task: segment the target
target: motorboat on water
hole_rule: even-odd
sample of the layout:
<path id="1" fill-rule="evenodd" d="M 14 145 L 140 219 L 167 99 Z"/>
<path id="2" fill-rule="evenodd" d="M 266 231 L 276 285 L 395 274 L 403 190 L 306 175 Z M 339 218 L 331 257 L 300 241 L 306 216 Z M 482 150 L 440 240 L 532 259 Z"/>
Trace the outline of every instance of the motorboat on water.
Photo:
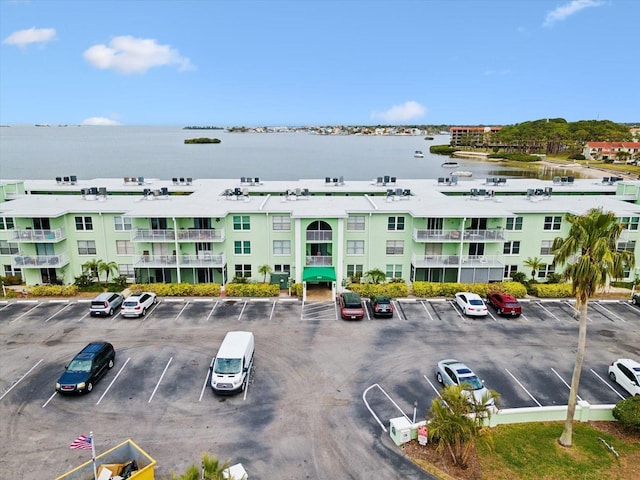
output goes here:
<path id="1" fill-rule="evenodd" d="M 473 175 L 471 171 L 458 170 L 456 171 L 455 171 L 450 174 L 451 176 L 464 177 L 472 177 L 472 175 Z"/>
<path id="2" fill-rule="evenodd" d="M 417 149 L 414 153 L 414 157 L 419 158 L 424 158 L 424 155 L 422 151 L 418 150 Z"/>
<path id="3" fill-rule="evenodd" d="M 453 161 L 448 161 L 441 164 L 441 167 L 446 168 L 457 168 L 460 166 L 459 162 Z"/>

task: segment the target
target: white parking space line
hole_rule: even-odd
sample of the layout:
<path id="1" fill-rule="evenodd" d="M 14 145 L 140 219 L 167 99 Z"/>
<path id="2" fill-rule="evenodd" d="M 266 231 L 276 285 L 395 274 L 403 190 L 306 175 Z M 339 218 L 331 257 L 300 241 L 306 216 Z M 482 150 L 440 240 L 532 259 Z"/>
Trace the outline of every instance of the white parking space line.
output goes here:
<path id="1" fill-rule="evenodd" d="M 406 320 L 400 313 L 400 305 L 398 301 L 397 300 L 395 301 L 391 301 L 392 304 L 394 308 L 395 313 L 399 320 Z"/>
<path id="2" fill-rule="evenodd" d="M 238 320 L 241 320 L 245 309 L 247 305 L 247 300 L 245 300 L 240 313 L 239 312 Z"/>
<path id="3" fill-rule="evenodd" d="M 637 313 L 639 312 L 639 309 L 635 306 L 629 302 L 620 302 L 624 305 L 625 305 L 632 310 Z"/>
<path id="4" fill-rule="evenodd" d="M 71 306 L 71 303 L 68 303 L 65 305 L 60 309 L 48 318 L 45 321 L 45 323 L 57 316 L 57 315 L 61 313 L 70 306 Z"/>
<path id="5" fill-rule="evenodd" d="M 123 365 L 110 383 L 105 391 L 96 403 L 96 405 L 100 404 L 100 403 L 110 389 L 124 369 L 130 360 L 129 356 Z"/>
<path id="6" fill-rule="evenodd" d="M 253 366 L 253 361 L 252 361 L 249 367 L 246 378 L 243 399 L 244 400 L 246 401 L 247 396 L 249 388 L 250 379 Z"/>
<path id="7" fill-rule="evenodd" d="M 274 315 L 275 310 L 277 302 L 274 299 L 271 311 L 269 318 L 269 320 L 273 320 L 272 319 Z"/>
<path id="8" fill-rule="evenodd" d="M 423 376 L 428 383 L 435 392 L 438 397 L 442 398 L 439 391 L 434 384 L 430 381 L 426 375 L 423 375 Z"/>
<path id="9" fill-rule="evenodd" d="M 151 395 L 148 401 L 150 404 L 154 396 L 162 381 L 164 376 L 166 373 L 173 359 L 171 356 L 163 371 Z"/>
<path id="10" fill-rule="evenodd" d="M 544 307 L 540 301 L 535 302 L 535 303 L 548 313 L 551 316 L 557 320 L 560 321 L 560 319 L 549 310 L 545 307 Z"/>
<path id="11" fill-rule="evenodd" d="M 45 408 L 50 402 L 57 394 L 57 390 L 56 392 L 55 389 L 53 393 L 42 406 L 41 408 Z"/>
<path id="12" fill-rule="evenodd" d="M 528 317 L 525 316 L 523 312 L 520 316 L 526 321 L 528 322 L 529 321 Z"/>
<path id="13" fill-rule="evenodd" d="M 592 369 L 589 370 L 608 387 L 619 397 L 619 398 L 624 399 L 626 398 L 622 395 L 615 389 L 611 386 L 609 382 L 604 379 L 596 372 Z"/>
<path id="14" fill-rule="evenodd" d="M 601 302 L 593 302 L 593 307 L 598 307 L 616 318 L 624 322 L 626 322 L 626 320 L 618 315 L 614 312 L 608 309 L 604 306 L 603 306 Z"/>
<path id="15" fill-rule="evenodd" d="M 23 317 L 27 315 L 32 311 L 36 309 L 41 304 L 37 303 L 36 303 L 34 307 L 31 308 L 10 322 L 12 324 L 14 323 Z"/>
<path id="16" fill-rule="evenodd" d="M 391 397 L 377 384 L 373 384 L 364 391 L 362 397 L 365 404 L 367 408 L 372 415 L 381 427 L 384 432 L 388 432 L 386 428 L 380 420 L 378 416 L 374 413 L 372 409 L 369 405 L 366 399 L 366 395 L 371 388 L 377 387 L 391 402 L 401 413 L 410 423 L 411 419 L 405 414 Z"/>
<path id="17" fill-rule="evenodd" d="M 434 321 L 433 317 L 429 311 L 429 310 L 427 307 L 427 302 L 423 301 L 419 302 L 421 303 L 425 311 L 429 317 L 431 321 Z"/>
<path id="18" fill-rule="evenodd" d="M 6 302 L 4 306 L 0 309 L 0 311 L 2 311 L 7 308 L 11 305 L 9 302 Z"/>
<path id="19" fill-rule="evenodd" d="M 464 321 L 465 320 L 465 316 L 461 313 L 456 306 L 455 302 L 453 300 L 449 300 L 448 302 L 456 312 L 460 318 L 460 319 Z"/>
<path id="20" fill-rule="evenodd" d="M 498 321 L 494 315 L 489 311 L 488 312 L 488 316 L 489 316 L 496 322 Z"/>
<path id="21" fill-rule="evenodd" d="M 564 301 L 563 303 L 564 303 L 572 308 L 574 312 L 574 318 L 578 319 L 580 314 L 580 312 L 572 303 L 568 301 Z M 592 322 L 592 318 L 591 320 L 588 316 L 587 319 L 590 322 Z"/>
<path id="22" fill-rule="evenodd" d="M 219 301 L 216 300 L 213 307 L 212 308 L 207 316 L 206 321 L 208 321 L 212 315 L 219 302 Z"/>
<path id="23" fill-rule="evenodd" d="M 209 377 L 212 371 L 215 358 L 215 355 L 211 360 L 207 374 L 204 381 L 198 401 L 201 402 L 206 388 L 208 383 Z"/>
<path id="24" fill-rule="evenodd" d="M 189 304 L 189 301 L 186 301 L 183 306 L 179 313 L 177 315 L 174 320 L 178 320 Z"/>
<path id="25" fill-rule="evenodd" d="M 555 375 L 559 378 L 566 387 L 570 390 L 570 386 L 559 374 L 554 368 L 551 368 L 551 369 Z M 577 399 L 581 401 L 582 401 L 582 398 L 578 395 L 576 395 Z"/>
<path id="26" fill-rule="evenodd" d="M 83 316 L 78 319 L 78 322 L 80 322 L 84 320 L 88 315 L 89 317 L 90 312 L 86 312 Z"/>
<path id="27" fill-rule="evenodd" d="M 509 370 L 505 368 L 505 370 L 513 379 L 525 392 L 539 407 L 543 407 L 542 406 L 537 400 L 522 384 Z"/>
<path id="28" fill-rule="evenodd" d="M 14 388 L 42 362 L 43 362 L 43 359 L 41 359 L 30 369 L 21 377 L 9 388 L 0 396 L 0 400 L 1 400 Z"/>

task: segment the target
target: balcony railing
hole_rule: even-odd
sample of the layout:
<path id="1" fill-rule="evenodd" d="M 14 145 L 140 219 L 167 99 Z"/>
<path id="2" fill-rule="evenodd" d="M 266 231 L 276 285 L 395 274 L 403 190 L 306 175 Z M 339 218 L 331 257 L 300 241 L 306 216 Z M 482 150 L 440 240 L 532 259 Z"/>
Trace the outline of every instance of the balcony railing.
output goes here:
<path id="1" fill-rule="evenodd" d="M 187 268 L 208 267 L 223 267 L 226 263 L 224 254 L 201 253 L 197 255 L 141 255 L 136 257 L 134 265 L 137 268 L 172 268 L 183 267 Z"/>
<path id="2" fill-rule="evenodd" d="M 67 254 L 61 254 L 59 255 L 17 255 L 13 257 L 13 265 L 18 268 L 59 268 L 68 264 L 69 260 Z"/>
<path id="3" fill-rule="evenodd" d="M 332 230 L 306 230 L 306 241 L 314 241 L 325 242 L 332 241 Z"/>
<path id="4" fill-rule="evenodd" d="M 316 255 L 312 256 L 306 256 L 306 266 L 333 266 L 332 260 L 332 256 L 328 255 Z"/>
<path id="5" fill-rule="evenodd" d="M 34 242 L 43 243 L 54 243 L 62 240 L 66 238 L 66 233 L 64 228 L 59 228 L 57 229 L 34 229 L 14 230 L 12 241 L 20 243 L 30 243 Z"/>
<path id="6" fill-rule="evenodd" d="M 178 231 L 177 240 L 180 242 L 222 242 L 224 239 L 224 229 L 183 229 Z M 132 242 L 174 242 L 176 239 L 175 231 L 171 229 L 135 229 L 131 231 L 131 238 Z"/>
<path id="7" fill-rule="evenodd" d="M 428 243 L 457 242 L 462 239 L 467 242 L 482 242 L 505 241 L 506 237 L 504 230 L 500 229 L 469 229 L 465 230 L 419 229 L 414 229 L 413 237 L 415 241 Z"/>
<path id="8" fill-rule="evenodd" d="M 489 256 L 483 255 L 412 255 L 412 264 L 417 268 L 428 268 L 435 267 L 456 268 L 460 267 L 465 268 L 476 268 L 481 267 L 485 268 L 492 267 L 504 267 L 504 263 L 500 256 L 494 255 Z"/>

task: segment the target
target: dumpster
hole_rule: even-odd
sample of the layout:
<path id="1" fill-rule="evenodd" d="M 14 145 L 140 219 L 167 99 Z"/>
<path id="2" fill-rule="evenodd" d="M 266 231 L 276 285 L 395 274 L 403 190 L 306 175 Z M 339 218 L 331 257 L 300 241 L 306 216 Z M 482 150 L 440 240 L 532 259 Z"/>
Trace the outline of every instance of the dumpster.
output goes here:
<path id="1" fill-rule="evenodd" d="M 122 469 L 126 468 L 130 462 L 135 462 L 137 470 L 133 471 L 128 478 L 138 480 L 154 480 L 154 472 L 156 461 L 130 439 L 129 439 L 101 454 L 96 456 L 96 467 L 99 480 L 103 478 L 109 479 L 120 474 Z M 93 461 L 89 461 L 55 479 L 56 480 L 94 480 L 94 474 Z"/>

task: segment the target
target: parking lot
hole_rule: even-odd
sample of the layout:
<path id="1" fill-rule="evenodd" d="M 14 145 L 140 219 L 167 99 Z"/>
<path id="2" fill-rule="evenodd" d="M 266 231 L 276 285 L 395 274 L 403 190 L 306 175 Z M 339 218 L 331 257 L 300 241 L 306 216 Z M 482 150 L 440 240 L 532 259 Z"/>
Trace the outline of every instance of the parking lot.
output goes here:
<path id="1" fill-rule="evenodd" d="M 336 305 L 330 302 L 303 303 L 295 299 L 274 299 L 163 299 L 142 318 L 90 318 L 87 301 L 0 301 L 0 416 L 2 423 L 0 469 L 16 478 L 53 478 L 90 459 L 86 452 L 69 449 L 69 443 L 80 434 L 94 433 L 98 454 L 130 437 L 158 461 L 157 478 L 181 471 L 205 452 L 243 464 L 251 479 L 282 478 L 429 478 L 404 459 L 363 402 L 363 392 L 376 383 L 380 388 L 367 392 L 368 406 L 385 422 L 404 413 L 411 417 L 416 403 L 417 419 L 422 418 L 440 389 L 435 379 L 435 364 L 442 358 L 456 358 L 470 365 L 489 387 L 501 393 L 501 406 L 507 408 L 566 404 L 578 335 L 573 301 L 525 301 L 522 317 L 500 317 L 490 308 L 488 318 L 465 318 L 450 300 L 396 300 L 392 319 L 374 319 L 368 304 L 363 321 L 341 321 Z M 592 301 L 589 308 L 587 349 L 579 392 L 580 398 L 594 404 L 615 403 L 628 394 L 607 378 L 607 366 L 618 357 L 640 358 L 640 310 L 626 301 Z M 222 339 L 229 330 L 253 330 L 256 340 L 255 365 L 247 391 L 232 397 L 215 397 L 208 386 L 209 366 Z M 55 393 L 54 383 L 74 354 L 92 340 L 111 341 L 117 352 L 115 365 L 89 395 L 69 398 Z"/>

